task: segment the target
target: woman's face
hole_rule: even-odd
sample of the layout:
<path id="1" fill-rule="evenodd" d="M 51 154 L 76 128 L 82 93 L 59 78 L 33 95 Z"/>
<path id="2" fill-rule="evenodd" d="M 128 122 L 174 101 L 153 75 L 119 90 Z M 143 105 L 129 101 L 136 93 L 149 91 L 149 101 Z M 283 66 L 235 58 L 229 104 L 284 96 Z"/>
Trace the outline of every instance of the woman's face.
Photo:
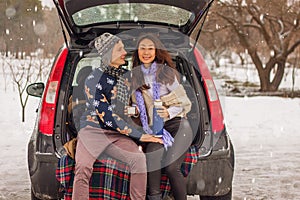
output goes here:
<path id="1" fill-rule="evenodd" d="M 114 46 L 112 51 L 111 66 L 113 66 L 117 68 L 121 65 L 125 64 L 125 59 L 127 52 L 125 51 L 123 42 L 120 40 L 119 42 L 114 45 L 116 46 Z"/>
<path id="2" fill-rule="evenodd" d="M 145 38 L 146 39 L 141 40 L 138 46 L 138 54 L 139 60 L 143 63 L 145 67 L 148 67 L 152 65 L 150 64 L 154 61 L 156 54 L 155 44 L 149 39 Z"/>

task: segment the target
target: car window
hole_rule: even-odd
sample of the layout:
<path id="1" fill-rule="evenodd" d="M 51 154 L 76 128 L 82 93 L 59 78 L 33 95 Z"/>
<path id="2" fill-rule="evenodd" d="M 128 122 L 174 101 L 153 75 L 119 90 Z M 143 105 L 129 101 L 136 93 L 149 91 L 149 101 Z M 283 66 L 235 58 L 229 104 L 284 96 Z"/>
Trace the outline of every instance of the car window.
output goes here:
<path id="1" fill-rule="evenodd" d="M 121 3 L 119 4 L 109 4 L 92 7 L 79 11 L 72 15 L 73 20 L 77 26 L 84 26 L 92 24 L 108 22 L 128 21 L 139 22 L 158 22 L 173 25 L 180 26 L 186 24 L 190 18 L 192 14 L 191 12 L 177 7 L 167 5 L 151 4 L 146 3 L 142 4 L 132 3 Z"/>
<path id="2" fill-rule="evenodd" d="M 96 55 L 97 56 L 93 55 L 94 56 L 87 55 L 87 57 L 83 57 L 77 64 L 73 79 L 72 84 L 72 86 L 78 86 L 82 81 L 82 84 L 84 79 L 96 68 L 98 68 L 101 64 L 101 57 Z M 122 67 L 128 70 L 131 70 L 131 56 L 127 56 L 126 61 L 127 59 L 127 65 Z"/>
<path id="3" fill-rule="evenodd" d="M 79 82 L 79 80 L 84 78 L 88 76 L 88 75 L 91 71 L 99 66 L 100 66 L 101 61 L 100 57 L 87 57 L 89 58 L 84 58 L 79 61 L 77 65 L 73 79 L 72 86 L 78 86 Z M 80 77 L 83 76 L 85 77 Z"/>

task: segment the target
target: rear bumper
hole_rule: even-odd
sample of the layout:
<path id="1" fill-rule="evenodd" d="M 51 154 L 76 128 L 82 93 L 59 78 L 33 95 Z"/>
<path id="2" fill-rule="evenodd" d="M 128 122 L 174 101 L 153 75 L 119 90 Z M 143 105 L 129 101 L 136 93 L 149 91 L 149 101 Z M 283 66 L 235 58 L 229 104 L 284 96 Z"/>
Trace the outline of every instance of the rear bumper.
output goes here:
<path id="1" fill-rule="evenodd" d="M 34 132 L 30 141 L 28 145 L 28 166 L 31 184 L 32 195 L 40 199 L 46 200 L 51 199 L 58 199 L 62 196 L 59 193 L 59 183 L 56 179 L 56 170 L 58 162 L 57 156 L 53 152 L 53 146 L 52 137 L 39 134 L 37 134 Z"/>
<path id="2" fill-rule="evenodd" d="M 198 163 L 194 166 L 188 177 L 187 188 L 188 195 L 216 196 L 226 195 L 231 190 L 234 170 L 234 154 L 232 145 L 226 132 L 221 134 L 221 136 L 209 155 L 199 159 Z M 35 140 L 31 140 L 28 147 L 28 165 L 30 174 L 32 194 L 36 197 L 42 199 L 57 199 L 62 198 L 62 194 L 59 191 L 59 183 L 56 178 L 56 170 L 58 162 L 57 156 L 53 153 L 52 137 L 42 136 L 43 145 L 37 145 Z M 36 146 L 40 146 L 40 147 L 38 152 Z M 47 148 L 43 147 L 47 146 Z"/>
<path id="3" fill-rule="evenodd" d="M 31 181 L 31 188 L 34 195 L 36 197 L 40 199 L 58 199 L 62 197 L 59 193 L 59 184 L 57 180 L 56 179 L 56 169 L 58 161 L 58 160 L 55 155 L 37 153 L 36 156 L 36 164 L 37 170 L 36 170 L 32 173 L 30 177 Z"/>
<path id="4" fill-rule="evenodd" d="M 223 134 L 220 139 L 220 143 L 227 142 L 226 148 L 219 148 L 220 146 L 216 145 L 210 155 L 206 157 L 200 159 L 196 165 L 193 168 L 188 177 L 187 190 L 189 195 L 215 196 L 225 195 L 232 190 L 232 184 L 234 169 L 234 153 L 233 149 L 232 144 L 227 134 Z"/>

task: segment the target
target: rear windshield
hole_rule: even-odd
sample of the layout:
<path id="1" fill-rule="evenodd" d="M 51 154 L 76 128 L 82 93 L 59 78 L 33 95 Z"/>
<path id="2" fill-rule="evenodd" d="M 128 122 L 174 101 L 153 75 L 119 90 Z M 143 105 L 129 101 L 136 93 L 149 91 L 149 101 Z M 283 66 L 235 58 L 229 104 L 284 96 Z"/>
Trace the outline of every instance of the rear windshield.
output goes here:
<path id="1" fill-rule="evenodd" d="M 152 22 L 161 23 L 179 26 L 185 25 L 193 14 L 189 11 L 176 7 L 167 5 L 151 4 L 143 3 L 145 4 L 129 3 L 122 3 L 118 4 L 111 4 L 92 7 L 82 10 L 72 15 L 73 20 L 77 26 L 83 26 L 100 23 L 111 22 L 129 21 L 136 22 Z"/>

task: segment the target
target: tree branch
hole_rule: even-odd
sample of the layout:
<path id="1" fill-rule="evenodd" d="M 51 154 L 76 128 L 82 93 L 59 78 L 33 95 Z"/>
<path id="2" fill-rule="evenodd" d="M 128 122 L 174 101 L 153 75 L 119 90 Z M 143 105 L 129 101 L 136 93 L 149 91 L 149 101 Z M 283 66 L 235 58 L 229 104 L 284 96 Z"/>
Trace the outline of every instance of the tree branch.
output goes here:
<path id="1" fill-rule="evenodd" d="M 296 41 L 287 51 L 287 55 L 288 55 L 294 51 L 299 45 L 300 47 L 300 40 Z"/>

